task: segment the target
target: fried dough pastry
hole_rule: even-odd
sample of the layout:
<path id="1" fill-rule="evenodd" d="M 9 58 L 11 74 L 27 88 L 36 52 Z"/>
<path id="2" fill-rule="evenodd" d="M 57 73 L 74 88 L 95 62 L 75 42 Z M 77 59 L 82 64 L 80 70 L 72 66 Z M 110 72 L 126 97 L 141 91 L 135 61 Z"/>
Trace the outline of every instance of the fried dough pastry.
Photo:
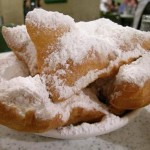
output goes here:
<path id="1" fill-rule="evenodd" d="M 33 76 L 37 74 L 37 68 L 36 51 L 34 45 L 31 40 L 26 30 L 25 24 L 21 26 L 17 26 L 12 28 L 8 27 L 4 27 L 2 28 L 2 32 L 3 36 L 7 43 L 9 47 L 10 48 L 11 48 L 18 58 L 19 59 L 25 63 L 28 67 L 31 75 Z"/>
<path id="2" fill-rule="evenodd" d="M 145 106 L 150 103 L 150 69 L 150 50 L 150 32 L 143 32 L 127 27 L 122 27 L 106 19 L 100 19 L 95 21 L 84 23 L 85 22 L 75 23 L 71 17 L 55 12 L 48 12 L 41 9 L 36 9 L 27 14 L 26 22 L 26 26 L 19 26 L 12 28 L 3 27 L 3 35 L 10 48 L 12 49 L 19 59 L 26 63 L 32 76 L 24 77 L 18 77 L 14 75 L 16 78 L 9 77 L 8 80 L 0 80 L 0 124 L 19 131 L 36 132 L 43 132 L 72 124 L 75 125 L 84 122 L 92 123 L 101 121 L 104 116 L 109 114 L 108 107 L 115 114 L 119 115 L 123 113 L 127 110 L 134 109 Z M 104 95 L 108 100 L 107 108 L 100 102 L 96 96 L 97 89 L 102 89 Z M 90 84 L 97 84 L 93 89 L 86 87 Z M 38 73 L 40 75 L 33 76 Z"/>
<path id="3" fill-rule="evenodd" d="M 107 110 L 92 93 L 90 89 L 86 89 L 73 96 L 69 99 L 64 102 L 59 103 L 55 104 L 49 99 L 49 94 L 46 89 L 45 85 L 38 75 L 34 77 L 25 77 L 27 78 L 19 77 L 15 78 L 8 81 L 4 81 L 0 82 L 0 123 L 10 128 L 21 131 L 34 132 L 42 132 L 59 127 L 72 124 L 77 124 L 83 122 L 88 122 L 92 123 L 101 120 L 105 114 L 109 114 Z"/>
<path id="4" fill-rule="evenodd" d="M 106 98 L 113 109 L 114 111 L 115 109 L 115 108 L 119 110 L 130 110 L 135 109 L 146 106 L 147 105 L 150 103 L 150 53 L 147 53 L 140 58 L 128 65 L 124 65 L 120 67 L 119 71 L 115 78 L 108 82 L 103 88 L 103 94 Z"/>
<path id="5" fill-rule="evenodd" d="M 20 76 L 25 77 L 29 75 L 29 72 L 27 66 L 21 61 L 19 61 L 17 57 L 11 52 L 7 53 L 6 53 L 1 56 L 0 57 L 0 81 L 3 80 L 7 80 Z M 16 68 L 18 69 L 13 69 Z"/>
<path id="6" fill-rule="evenodd" d="M 118 71 L 119 67 L 123 64 L 132 61 L 140 56 L 143 52 L 143 48 L 136 43 L 134 49 L 127 50 L 123 52 L 124 50 L 120 49 L 116 40 L 110 36 L 106 36 L 103 34 L 90 33 L 90 30 L 82 30 L 79 24 L 76 24 L 71 17 L 63 15 L 59 13 L 55 12 L 48 12 L 41 9 L 36 9 L 33 11 L 28 13 L 26 21 L 27 30 L 31 38 L 34 43 L 37 50 L 38 62 L 38 68 L 40 73 L 45 77 L 47 88 L 50 93 L 51 97 L 54 102 L 62 101 L 67 99 L 79 91 L 84 88 L 97 79 L 103 77 L 110 76 Z M 91 26 L 91 30 L 95 30 L 95 26 Z"/>

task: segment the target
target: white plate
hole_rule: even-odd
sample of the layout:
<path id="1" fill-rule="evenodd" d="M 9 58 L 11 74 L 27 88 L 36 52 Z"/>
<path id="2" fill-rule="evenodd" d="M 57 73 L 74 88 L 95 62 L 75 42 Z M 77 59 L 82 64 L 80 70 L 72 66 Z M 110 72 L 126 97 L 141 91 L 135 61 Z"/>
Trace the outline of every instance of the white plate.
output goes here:
<path id="1" fill-rule="evenodd" d="M 116 116 L 112 114 L 111 114 L 107 116 L 100 122 L 92 124 L 84 123 L 80 124 L 82 125 L 75 126 L 71 126 L 60 128 L 55 130 L 51 130 L 47 132 L 41 133 L 39 133 L 37 134 L 46 137 L 48 137 L 62 139 L 80 139 L 92 137 L 101 135 L 109 133 L 118 129 L 121 128 L 126 125 L 134 118 L 138 115 L 141 109 L 139 109 L 134 111 L 133 111 L 129 113 L 128 114 L 121 118 Z"/>

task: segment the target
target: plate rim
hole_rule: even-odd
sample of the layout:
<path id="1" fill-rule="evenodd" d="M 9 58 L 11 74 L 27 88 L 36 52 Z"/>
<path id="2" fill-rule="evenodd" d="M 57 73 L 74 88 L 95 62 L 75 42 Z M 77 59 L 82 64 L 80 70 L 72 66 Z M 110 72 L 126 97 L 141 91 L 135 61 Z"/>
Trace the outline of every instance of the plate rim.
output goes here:
<path id="1" fill-rule="evenodd" d="M 140 112 L 143 108 L 139 108 L 139 109 L 134 110 L 126 114 L 125 116 L 121 117 L 120 118 L 120 123 L 119 121 L 120 124 L 115 125 L 117 126 L 113 126 L 107 130 L 102 133 L 102 132 L 85 133 L 79 134 L 66 135 L 61 133 L 61 129 L 62 130 L 67 127 L 63 127 L 60 129 L 56 129 L 50 130 L 46 132 L 40 133 L 34 133 L 37 135 L 50 138 L 58 139 L 62 139 L 66 140 L 65 139 L 69 140 L 84 139 L 93 137 L 102 135 L 110 133 L 119 129 L 125 126 L 130 122 L 136 117 L 137 117 Z M 81 126 L 83 123 L 80 125 L 77 126 Z M 102 123 L 100 122 L 99 122 L 97 123 Z M 88 124 L 90 125 L 91 124 L 87 123 Z M 94 122 L 93 126 L 95 124 Z M 69 131 L 69 128 L 68 129 Z"/>

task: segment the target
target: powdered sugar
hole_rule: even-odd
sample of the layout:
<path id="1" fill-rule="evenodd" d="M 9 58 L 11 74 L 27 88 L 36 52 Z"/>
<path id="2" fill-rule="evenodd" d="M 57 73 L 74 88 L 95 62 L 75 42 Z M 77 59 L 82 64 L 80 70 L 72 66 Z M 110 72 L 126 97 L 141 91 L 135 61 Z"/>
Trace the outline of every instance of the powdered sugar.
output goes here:
<path id="1" fill-rule="evenodd" d="M 57 27 L 64 26 L 62 25 L 69 27 L 73 27 L 74 25 L 74 20 L 69 16 L 65 15 L 65 18 L 63 14 L 57 12 L 53 12 L 49 11 L 49 12 L 42 9 L 34 9 L 34 10 L 28 13 L 26 18 L 26 22 L 28 22 L 28 21 L 33 24 L 37 25 L 40 28 L 41 27 L 54 29 L 54 31 Z"/>
<path id="2" fill-rule="evenodd" d="M 27 66 L 17 59 L 15 55 L 11 52 L 7 53 L 2 54 L 4 55 L 0 55 L 0 77 L 2 81 L 2 79 L 4 80 L 8 80 L 12 78 L 19 77 L 17 76 L 22 76 L 24 77 L 29 75 L 29 70 L 28 72 Z M 18 69 L 15 69 L 16 68 Z"/>
<path id="3" fill-rule="evenodd" d="M 103 35 L 105 37 L 111 37 L 113 41 L 115 41 L 118 46 L 129 46 L 127 48 L 123 48 L 125 49 L 129 51 L 130 50 L 134 49 L 135 45 L 136 44 L 134 43 L 138 41 L 140 45 L 144 40 L 146 40 L 150 39 L 150 33 L 148 32 L 143 32 L 130 27 L 122 27 L 121 25 L 117 25 L 119 24 L 113 22 L 108 19 L 102 18 L 99 19 L 94 21 L 86 22 L 80 22 L 76 25 L 84 31 L 89 33 L 87 34 L 98 35 Z M 124 47 L 120 47 L 122 48 Z"/>
<path id="4" fill-rule="evenodd" d="M 116 43 L 111 42 L 110 43 L 111 39 L 102 37 L 100 35 L 99 37 L 95 36 L 90 36 L 78 29 L 74 30 L 71 31 L 65 34 L 59 39 L 60 49 L 59 51 L 55 51 L 46 58 L 45 63 L 48 64 L 49 64 L 48 67 L 49 69 L 54 68 L 59 64 L 66 65 L 68 60 L 72 60 L 74 64 L 79 64 L 83 62 L 83 61 L 87 56 L 90 51 L 94 51 L 91 53 L 97 53 L 97 55 L 106 55 L 106 57 L 111 50 L 116 50 L 117 48 L 115 44 Z"/>
<path id="5" fill-rule="evenodd" d="M 44 90 L 44 84 L 41 85 L 41 88 L 39 88 L 39 86 L 41 83 L 39 78 L 37 77 L 31 78 L 33 77 L 27 77 L 25 78 L 21 77 L 17 77 L 8 81 L 2 81 L 0 84 L 0 93 L 1 101 L 9 107 L 13 107 L 17 108 L 18 112 L 23 115 L 26 112 L 29 110 L 34 110 L 34 107 L 38 106 L 36 108 L 37 110 L 39 105 L 43 106 L 48 98 L 48 92 L 47 94 Z"/>
<path id="6" fill-rule="evenodd" d="M 66 136 L 72 135 L 77 136 L 89 134 L 90 136 L 90 134 L 101 133 L 101 134 L 106 133 L 106 130 L 108 133 L 110 129 L 111 131 L 112 126 L 114 127 L 118 127 L 116 126 L 122 124 L 128 120 L 121 120 L 121 118 L 116 116 L 112 114 L 109 114 L 107 115 L 103 118 L 101 122 L 92 124 L 86 123 L 82 123 L 81 125 L 77 126 L 70 126 L 62 128 L 61 127 L 59 131 L 61 135 Z"/>
<path id="7" fill-rule="evenodd" d="M 25 25 L 21 25 L 23 26 L 18 26 L 11 28 L 7 27 L 3 27 L 3 28 L 2 32 L 4 37 L 8 44 L 14 51 L 20 59 L 24 61 L 27 65 L 31 74 L 31 75 L 35 75 L 37 72 L 37 64 L 36 51 L 35 47 L 30 38 L 27 32 Z"/>
<path id="8" fill-rule="evenodd" d="M 121 67 L 116 77 L 116 83 L 119 83 L 123 81 L 126 82 L 132 83 L 138 85 L 142 87 L 149 78 L 150 80 L 150 53 L 148 53 L 144 55 L 140 58 L 134 62 L 128 65 L 125 65 Z"/>
<path id="9" fill-rule="evenodd" d="M 112 114 L 108 114 L 99 122 L 93 124 L 85 123 L 80 124 L 82 125 L 75 126 L 71 125 L 66 127 L 61 127 L 55 130 L 51 130 L 43 133 L 38 134 L 46 137 L 50 137 L 62 139 L 76 139 L 87 138 L 95 136 L 103 135 L 104 134 L 109 133 L 124 126 L 135 117 L 137 116 L 137 115 L 140 111 L 138 110 L 133 112 L 132 112 L 121 118 Z"/>
<path id="10" fill-rule="evenodd" d="M 7 42 L 11 44 L 13 46 L 11 47 L 16 47 L 21 48 L 25 46 L 27 42 L 27 38 L 28 39 L 30 38 L 28 34 L 27 33 L 25 25 L 20 25 L 22 26 L 17 26 L 12 28 L 8 27 L 5 27 L 5 25 L 2 29 L 2 31 L 3 35 Z M 15 33 L 17 34 L 14 34 Z"/>

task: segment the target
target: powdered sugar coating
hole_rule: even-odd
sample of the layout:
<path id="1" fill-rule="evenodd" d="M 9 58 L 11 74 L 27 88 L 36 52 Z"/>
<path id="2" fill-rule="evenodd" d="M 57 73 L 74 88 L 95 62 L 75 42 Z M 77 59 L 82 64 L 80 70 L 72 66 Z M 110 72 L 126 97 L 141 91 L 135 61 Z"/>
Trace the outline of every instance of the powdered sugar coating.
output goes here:
<path id="1" fill-rule="evenodd" d="M 114 42 L 119 46 L 124 45 L 130 45 L 130 50 L 134 49 L 135 44 L 136 43 L 132 42 L 136 39 L 141 42 L 139 44 L 143 42 L 143 41 L 147 39 L 147 40 L 150 39 L 150 32 L 145 32 L 138 30 L 135 29 L 127 26 L 128 27 L 122 27 L 122 26 L 115 23 L 108 19 L 102 18 L 100 18 L 100 19 L 88 22 L 80 22 L 76 24 L 79 28 L 91 35 L 103 35 L 105 37 L 111 37 Z M 130 40 L 134 40 L 132 41 Z"/>
<path id="2" fill-rule="evenodd" d="M 27 42 L 27 38 L 28 39 L 30 38 L 28 34 L 27 33 L 25 25 L 20 25 L 22 26 L 18 26 L 11 28 L 12 27 L 7 27 L 3 26 L 2 31 L 4 37 L 7 37 L 5 38 L 9 44 L 10 42 L 12 46 L 15 47 L 21 48 L 26 45 Z M 17 34 L 14 34 L 15 33 Z"/>
<path id="3" fill-rule="evenodd" d="M 23 62 L 19 61 L 15 55 L 11 52 L 7 53 L 4 53 L 4 54 L 0 56 L 0 79 L 3 80 L 7 80 L 20 76 L 24 77 L 29 75 L 29 72 L 27 67 Z M 17 69 L 14 69 L 15 68 Z"/>
<path id="4" fill-rule="evenodd" d="M 150 79 L 150 53 L 148 53 L 142 56 L 142 57 L 128 65 L 123 65 L 120 69 L 116 77 L 116 83 L 125 82 L 132 83 L 137 85 L 141 87 L 145 84 L 146 81 Z"/>
<path id="5" fill-rule="evenodd" d="M 90 36 L 86 33 L 82 32 L 83 31 L 79 29 L 75 29 L 63 35 L 59 40 L 60 47 L 59 51 L 55 51 L 51 54 L 45 59 L 45 64 L 48 64 L 48 68 L 51 69 L 55 68 L 57 65 L 58 64 L 62 64 L 63 66 L 67 65 L 67 61 L 70 59 L 72 60 L 74 64 L 79 64 L 83 62 L 83 61 L 87 56 L 89 52 L 89 51 L 93 51 L 92 54 L 96 53 L 98 55 L 102 55 L 107 56 L 110 51 L 117 50 L 117 48 L 115 44 L 111 39 L 112 38 L 105 38 L 102 36 Z M 111 41 L 113 42 L 110 42 Z"/>
<path id="6" fill-rule="evenodd" d="M 18 55 L 21 60 L 25 61 L 25 62 L 27 65 L 31 74 L 31 75 L 35 75 L 37 72 L 37 63 L 36 50 L 34 45 L 29 36 L 27 32 L 26 27 L 25 25 L 20 25 L 22 26 L 17 26 L 12 28 L 8 27 L 3 27 L 2 31 L 5 38 L 9 46 L 13 48 L 14 52 Z"/>
<path id="7" fill-rule="evenodd" d="M 34 10 L 28 13 L 26 18 L 26 22 L 28 22 L 28 21 L 33 24 L 37 25 L 40 28 L 41 27 L 54 29 L 55 30 L 56 28 L 64 25 L 65 26 L 72 27 L 74 24 L 74 19 L 69 16 L 65 15 L 65 18 L 64 15 L 62 13 L 47 11 L 46 11 L 42 9 L 34 9 Z"/>
<path id="8" fill-rule="evenodd" d="M 108 128 L 109 129 L 111 129 L 112 126 L 116 126 L 117 128 L 117 124 L 122 124 L 120 123 L 124 124 L 124 122 L 128 121 L 126 120 L 121 120 L 121 118 L 112 114 L 107 114 L 102 120 L 101 122 L 96 123 L 92 124 L 86 123 L 82 123 L 81 125 L 77 126 L 70 126 L 62 128 L 61 127 L 59 131 L 62 136 L 67 136 L 74 135 L 74 136 L 90 134 L 95 134 L 96 132 L 100 132 L 102 134 L 106 132 L 106 131 L 109 132 Z"/>

